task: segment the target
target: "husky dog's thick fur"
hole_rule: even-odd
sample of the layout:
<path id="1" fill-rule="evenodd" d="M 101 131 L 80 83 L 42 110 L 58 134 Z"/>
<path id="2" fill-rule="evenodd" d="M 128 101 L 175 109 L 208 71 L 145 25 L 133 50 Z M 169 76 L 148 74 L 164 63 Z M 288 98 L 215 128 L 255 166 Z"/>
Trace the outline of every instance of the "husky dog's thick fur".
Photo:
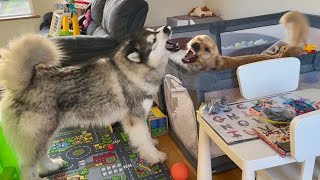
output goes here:
<path id="1" fill-rule="evenodd" d="M 244 64 L 271 59 L 285 57 L 302 55 L 304 46 L 307 41 L 309 25 L 307 18 L 302 14 L 296 11 L 292 11 L 283 15 L 280 20 L 280 23 L 283 24 L 287 31 L 287 38 L 286 40 L 289 45 L 287 47 L 284 51 L 276 55 L 262 54 L 239 56 L 232 57 L 228 56 L 223 56 L 219 53 L 217 45 L 211 37 L 204 35 L 200 35 L 195 37 L 189 41 L 187 45 L 188 49 L 187 53 L 183 60 L 184 63 L 188 64 L 187 67 L 195 71 L 214 69 L 218 69 L 236 68 Z"/>
<path id="2" fill-rule="evenodd" d="M 157 30 L 145 29 L 132 38 L 124 42 L 111 58 L 102 58 L 90 64 L 62 68 L 58 66 L 60 61 L 64 56 L 58 45 L 51 41 L 38 35 L 28 35 L 12 41 L 7 48 L 2 50 L 0 54 L 0 81 L 5 90 L 1 104 L 3 129 L 9 143 L 12 144 L 17 153 L 19 159 L 22 179 L 33 180 L 59 169 L 65 163 L 60 159 L 49 159 L 47 153 L 50 142 L 61 127 L 72 126 L 87 126 L 91 125 L 106 126 L 117 121 L 121 122 L 125 131 L 128 135 L 133 146 L 137 148 L 140 156 L 151 164 L 166 160 L 166 155 L 155 148 L 155 142 L 151 137 L 145 122 L 146 117 L 152 105 L 152 95 L 157 92 L 165 71 L 169 55 L 168 44 L 173 48 L 175 46 L 167 42 L 171 32 L 170 27 L 166 26 Z"/>

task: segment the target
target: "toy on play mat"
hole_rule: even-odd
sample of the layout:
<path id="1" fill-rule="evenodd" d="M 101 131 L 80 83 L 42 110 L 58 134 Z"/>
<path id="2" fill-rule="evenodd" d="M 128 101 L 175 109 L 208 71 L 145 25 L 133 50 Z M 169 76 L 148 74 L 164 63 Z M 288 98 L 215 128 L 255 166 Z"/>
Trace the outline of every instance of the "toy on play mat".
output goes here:
<path id="1" fill-rule="evenodd" d="M 64 10 L 61 9 L 54 12 L 51 23 L 49 34 L 48 36 L 51 37 L 59 36 L 80 35 L 80 27 L 78 23 L 78 19 L 74 5 L 75 1 L 73 0 L 67 0 L 67 2 L 66 6 Z M 73 30 L 71 31 L 70 32 L 69 25 L 69 19 L 71 19 L 72 25 Z M 61 27 L 62 25 L 62 29 L 61 31 Z"/>
<path id="2" fill-rule="evenodd" d="M 205 111 L 210 115 L 213 114 L 218 114 L 220 112 L 229 112 L 230 110 L 231 109 L 227 107 L 228 101 L 228 99 L 224 96 L 220 97 L 216 97 L 211 99 L 207 102 L 206 103 L 203 109 Z"/>
<path id="3" fill-rule="evenodd" d="M 171 168 L 171 176 L 172 176 L 174 180 L 187 180 L 189 175 L 189 170 L 187 166 L 184 162 L 178 162 L 174 164 Z"/>

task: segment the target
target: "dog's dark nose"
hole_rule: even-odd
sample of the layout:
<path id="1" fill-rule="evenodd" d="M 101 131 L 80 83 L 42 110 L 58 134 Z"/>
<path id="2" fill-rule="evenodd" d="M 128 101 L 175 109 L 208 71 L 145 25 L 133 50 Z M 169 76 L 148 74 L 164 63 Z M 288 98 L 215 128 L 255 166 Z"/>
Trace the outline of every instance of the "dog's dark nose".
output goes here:
<path id="1" fill-rule="evenodd" d="M 171 27 L 167 25 L 167 26 L 164 27 L 163 30 L 164 33 L 170 35 L 171 33 Z"/>
<path id="2" fill-rule="evenodd" d="M 198 52 L 200 49 L 200 44 L 197 42 L 193 43 L 191 46 L 194 50 L 196 52 Z"/>

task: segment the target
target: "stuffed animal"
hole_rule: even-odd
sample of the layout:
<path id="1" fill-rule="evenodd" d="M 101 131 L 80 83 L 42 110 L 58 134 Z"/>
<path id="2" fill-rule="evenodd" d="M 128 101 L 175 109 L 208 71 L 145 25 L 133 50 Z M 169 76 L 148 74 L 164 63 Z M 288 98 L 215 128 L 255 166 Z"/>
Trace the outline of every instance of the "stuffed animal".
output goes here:
<path id="1" fill-rule="evenodd" d="M 90 4 L 86 10 L 84 15 L 81 15 L 83 16 L 79 18 L 79 24 L 81 28 L 81 34 L 85 35 L 86 34 L 86 30 L 88 27 L 91 20 L 91 6 Z"/>
<path id="2" fill-rule="evenodd" d="M 199 6 L 194 8 L 190 11 L 189 16 L 205 17 L 217 16 L 206 6 L 202 7 Z"/>
<path id="3" fill-rule="evenodd" d="M 88 29 L 87 28 L 89 25 L 91 18 L 91 11 L 92 10 L 88 9 L 85 15 L 85 20 L 83 21 L 83 25 L 84 29 Z"/>

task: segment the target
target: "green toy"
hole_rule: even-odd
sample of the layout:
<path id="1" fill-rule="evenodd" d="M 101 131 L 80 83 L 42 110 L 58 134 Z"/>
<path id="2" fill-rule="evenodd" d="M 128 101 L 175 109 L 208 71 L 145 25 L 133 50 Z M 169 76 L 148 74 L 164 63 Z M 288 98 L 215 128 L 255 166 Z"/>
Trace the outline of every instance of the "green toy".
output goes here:
<path id="1" fill-rule="evenodd" d="M 0 180 L 19 180 L 20 175 L 19 170 L 18 161 L 13 149 L 7 143 L 4 136 L 1 124 L 0 125 L 0 169 Z"/>

